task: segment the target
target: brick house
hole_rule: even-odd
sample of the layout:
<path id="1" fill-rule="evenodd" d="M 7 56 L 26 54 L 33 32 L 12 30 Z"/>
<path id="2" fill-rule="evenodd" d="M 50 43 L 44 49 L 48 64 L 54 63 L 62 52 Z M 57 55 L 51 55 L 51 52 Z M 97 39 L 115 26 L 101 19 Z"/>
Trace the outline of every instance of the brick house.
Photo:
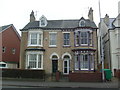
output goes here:
<path id="1" fill-rule="evenodd" d="M 39 69 L 46 70 L 44 71 L 48 74 L 56 73 L 55 72 L 59 70 L 62 74 L 67 75 L 71 72 L 69 71 L 78 72 L 94 72 L 94 70 L 97 70 L 97 62 L 98 64 L 97 57 L 97 27 L 94 22 L 93 19 L 93 11 L 91 7 L 88 14 L 88 18 L 90 19 L 86 19 L 82 17 L 81 19 L 69 20 L 47 20 L 47 19 L 44 15 L 42 16 L 41 17 L 39 21 L 36 21 L 34 16 L 34 12 L 32 11 L 30 15 L 30 21 L 22 30 L 21 28 L 22 35 L 21 39 L 20 58 L 20 68 L 23 69 Z"/>
<path id="2" fill-rule="evenodd" d="M 13 24 L 9 24 L 11 25 L 7 25 L 0 27 L 0 68 L 16 68 L 20 65 L 18 65 L 19 61 L 20 49 L 20 41 L 21 41 L 19 33 L 18 33 Z"/>

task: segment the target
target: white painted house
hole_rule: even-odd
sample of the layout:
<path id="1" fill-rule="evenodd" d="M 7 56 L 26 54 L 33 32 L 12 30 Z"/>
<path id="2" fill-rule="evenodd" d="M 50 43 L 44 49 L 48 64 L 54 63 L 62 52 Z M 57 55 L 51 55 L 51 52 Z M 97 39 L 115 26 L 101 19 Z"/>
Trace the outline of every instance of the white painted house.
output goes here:
<path id="1" fill-rule="evenodd" d="M 120 69 L 120 14 L 115 18 L 108 18 L 110 17 L 106 14 L 105 18 L 101 18 L 101 21 L 99 25 L 99 30 L 101 30 L 101 34 L 103 42 L 103 46 L 104 58 L 104 68 L 108 68 L 112 70 L 112 72 L 114 77 L 114 69 Z M 99 57 L 100 55 L 100 46 L 99 48 Z M 100 40 L 100 36 L 98 36 L 99 42 Z M 100 58 L 99 59 L 100 61 Z"/>

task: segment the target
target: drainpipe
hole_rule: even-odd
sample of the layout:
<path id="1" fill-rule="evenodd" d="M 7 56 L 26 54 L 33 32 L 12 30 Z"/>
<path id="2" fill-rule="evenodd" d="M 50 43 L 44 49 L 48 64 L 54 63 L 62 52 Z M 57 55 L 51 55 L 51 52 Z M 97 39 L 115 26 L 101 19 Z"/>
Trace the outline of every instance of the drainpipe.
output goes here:
<path id="1" fill-rule="evenodd" d="M 99 12 L 100 20 L 100 24 L 99 29 L 100 37 L 101 41 L 100 39 L 101 52 L 101 56 L 102 68 L 102 80 L 105 81 L 104 69 L 103 71 L 104 67 L 104 59 L 103 46 L 102 34 L 101 27 L 101 11 L 100 4 L 100 0 L 99 1 Z"/>

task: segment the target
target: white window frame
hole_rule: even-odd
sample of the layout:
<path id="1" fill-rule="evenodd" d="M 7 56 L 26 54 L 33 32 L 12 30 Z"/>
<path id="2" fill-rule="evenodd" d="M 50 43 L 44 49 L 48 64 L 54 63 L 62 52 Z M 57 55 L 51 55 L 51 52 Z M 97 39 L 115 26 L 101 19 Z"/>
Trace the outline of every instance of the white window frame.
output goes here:
<path id="1" fill-rule="evenodd" d="M 70 32 L 63 32 L 63 46 L 70 46 Z M 69 39 L 66 40 L 69 40 L 69 44 L 67 45 L 64 44 L 65 39 L 64 38 L 64 34 L 69 34 Z"/>
<path id="2" fill-rule="evenodd" d="M 41 18 L 40 17 L 39 26 L 42 27 L 46 27 L 47 25 L 47 19 L 43 14 Z M 40 21 L 45 21 L 43 22 L 46 24 L 42 25 L 42 22 Z"/>
<path id="3" fill-rule="evenodd" d="M 57 47 L 57 32 L 49 32 L 49 43 L 49 47 Z M 56 39 L 55 37 L 56 43 L 56 45 L 51 45 L 51 35 L 50 34 L 56 34 Z"/>
<path id="4" fill-rule="evenodd" d="M 29 31 L 28 38 L 28 46 L 41 46 L 42 48 L 43 44 L 43 32 L 41 31 Z M 37 34 L 37 44 L 31 44 L 31 34 L 35 34 L 33 33 Z M 40 36 L 41 33 L 41 42 L 39 42 Z"/>
<path id="5" fill-rule="evenodd" d="M 26 53 L 26 69 L 43 69 L 43 52 L 33 51 L 30 52 L 30 51 Z M 29 55 L 32 54 L 36 54 L 37 56 L 37 62 L 36 60 L 37 64 L 36 62 L 36 68 L 28 68 L 29 66 Z M 38 68 L 38 56 L 41 55 L 41 68 Z"/>

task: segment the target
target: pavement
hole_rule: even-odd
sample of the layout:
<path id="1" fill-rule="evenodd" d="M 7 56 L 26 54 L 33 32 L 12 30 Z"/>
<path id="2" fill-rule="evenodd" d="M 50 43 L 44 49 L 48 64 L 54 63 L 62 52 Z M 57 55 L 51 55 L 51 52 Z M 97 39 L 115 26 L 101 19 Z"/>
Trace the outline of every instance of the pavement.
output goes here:
<path id="1" fill-rule="evenodd" d="M 112 78 L 112 79 L 111 81 L 101 82 L 63 82 L 65 81 L 61 82 L 56 82 L 44 81 L 40 81 L 36 79 L 17 79 L 3 78 L 2 81 L 2 86 L 17 86 L 21 87 L 19 86 L 24 87 L 49 87 L 47 88 L 52 87 L 57 88 L 55 87 L 60 88 L 60 87 L 63 88 L 61 87 L 69 88 L 67 87 L 72 88 L 120 88 L 120 81 L 118 81 L 118 78 Z"/>

